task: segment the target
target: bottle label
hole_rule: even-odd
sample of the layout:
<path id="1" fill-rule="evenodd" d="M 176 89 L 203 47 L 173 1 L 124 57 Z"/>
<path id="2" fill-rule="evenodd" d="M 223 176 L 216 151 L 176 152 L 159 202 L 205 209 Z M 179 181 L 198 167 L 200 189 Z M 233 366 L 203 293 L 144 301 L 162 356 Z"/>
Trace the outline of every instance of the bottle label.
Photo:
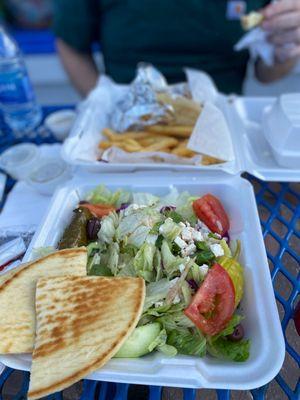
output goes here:
<path id="1" fill-rule="evenodd" d="M 0 72 L 0 102 L 3 104 L 20 104 L 29 102 L 34 100 L 34 94 L 32 86 L 28 76 L 25 70 L 16 70 L 14 71 Z"/>

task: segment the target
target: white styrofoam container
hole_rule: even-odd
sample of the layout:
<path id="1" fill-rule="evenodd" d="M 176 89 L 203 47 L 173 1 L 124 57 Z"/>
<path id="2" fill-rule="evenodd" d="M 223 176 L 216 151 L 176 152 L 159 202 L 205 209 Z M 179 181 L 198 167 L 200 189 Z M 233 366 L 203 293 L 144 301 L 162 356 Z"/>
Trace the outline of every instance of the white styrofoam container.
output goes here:
<path id="1" fill-rule="evenodd" d="M 232 161 L 219 164 L 206 166 L 204 165 L 190 165 L 152 162 L 144 163 L 107 163 L 97 161 L 98 155 L 97 150 L 99 142 L 103 139 L 105 139 L 101 133 L 102 130 L 109 125 L 108 116 L 112 106 L 109 106 L 111 100 L 108 96 L 105 110 L 99 106 L 97 101 L 90 101 L 89 106 L 84 108 L 80 111 L 71 131 L 68 137 L 63 143 L 61 153 L 63 159 L 72 166 L 79 167 L 87 171 L 103 173 L 112 172 L 130 172 L 144 170 L 162 170 L 185 171 L 201 171 L 205 172 L 209 171 L 222 172 L 233 174 L 239 173 L 240 169 L 239 160 Z M 225 115 L 225 109 L 227 106 L 227 97 L 219 94 L 215 103 Z M 229 127 L 231 131 L 233 127 Z"/>
<path id="2" fill-rule="evenodd" d="M 263 132 L 267 141 L 278 164 L 284 167 L 300 169 L 300 93 L 295 93 L 293 94 L 284 94 L 280 96 L 272 106 L 271 105 L 264 108 L 262 122 Z"/>
<path id="3" fill-rule="evenodd" d="M 25 256 L 24 262 L 32 258 L 32 249 L 37 247 L 57 244 L 72 215 L 72 211 L 89 190 L 101 182 L 111 189 L 123 188 L 135 191 L 145 191 L 160 195 L 167 194 L 172 183 L 179 191 L 187 190 L 199 196 L 209 192 L 219 197 L 228 213 L 231 223 L 230 235 L 232 239 L 240 238 L 242 245 L 241 261 L 245 269 L 245 291 L 241 306 L 241 311 L 245 316 L 244 325 L 247 338 L 251 338 L 251 356 L 245 363 L 236 363 L 215 359 L 208 356 L 203 358 L 179 355 L 173 358 L 168 358 L 157 352 L 138 359 L 113 359 L 100 370 L 87 377 L 91 379 L 108 381 L 170 386 L 245 390 L 259 387 L 272 380 L 281 368 L 285 353 L 285 346 L 273 290 L 252 186 L 249 182 L 238 176 L 211 176 L 196 174 L 161 172 L 159 178 L 150 171 L 141 173 L 101 175 L 101 178 L 91 175 L 75 179 L 67 185 L 56 192 L 43 222 L 35 235 Z M 29 370 L 31 365 L 31 355 L 1 355 L 0 361 L 6 365 L 16 369 Z"/>
<path id="4" fill-rule="evenodd" d="M 265 111 L 269 109 L 274 105 L 276 98 L 270 97 L 261 98 L 253 97 L 236 97 L 231 99 L 231 103 L 229 107 L 226 111 L 226 117 L 229 121 L 229 125 L 235 129 L 232 132 L 234 139 L 235 146 L 238 150 L 238 156 L 240 160 L 241 171 L 249 173 L 264 181 L 300 182 L 300 168 L 280 166 L 274 155 L 270 145 L 266 139 L 263 130 L 263 118 Z"/>
<path id="5" fill-rule="evenodd" d="M 273 105 L 276 99 L 271 97 L 265 98 L 229 97 L 219 94 L 217 98 L 216 103 L 225 116 L 231 135 L 235 156 L 235 161 L 214 165 L 205 166 L 201 165 L 186 165 L 162 163 L 102 163 L 97 160 L 97 146 L 101 139 L 101 130 L 107 126 L 108 122 L 101 109 L 94 102 L 90 107 L 79 113 L 69 137 L 65 141 L 62 148 L 62 156 L 65 161 L 74 166 L 80 167 L 86 171 L 102 173 L 111 172 L 128 172 L 144 170 L 195 171 L 202 173 L 223 173 L 235 175 L 247 172 L 260 179 L 270 181 L 300 181 L 300 168 L 287 168 L 280 166 L 272 154 L 270 146 L 263 135 L 262 126 L 262 117 L 264 109 Z"/>

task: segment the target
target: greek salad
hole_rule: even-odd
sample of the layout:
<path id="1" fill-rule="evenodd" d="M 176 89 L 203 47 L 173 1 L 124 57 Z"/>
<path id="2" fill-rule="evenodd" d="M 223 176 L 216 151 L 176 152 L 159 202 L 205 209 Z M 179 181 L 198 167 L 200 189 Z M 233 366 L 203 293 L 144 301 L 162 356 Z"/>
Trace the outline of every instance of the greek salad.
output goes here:
<path id="1" fill-rule="evenodd" d="M 219 199 L 208 193 L 200 197 L 193 196 L 186 192 L 179 193 L 175 187 L 171 188 L 169 193 L 162 198 L 149 193 L 132 193 L 126 190 L 111 191 L 103 186 L 99 186 L 87 194 L 85 201 L 81 201 L 73 213 L 72 220 L 65 230 L 58 245 L 59 249 L 87 245 L 88 253 L 88 261 L 87 270 L 89 275 L 112 276 L 140 276 L 146 281 L 146 297 L 142 316 L 137 327 L 132 335 L 118 352 L 116 357 L 139 357 L 156 350 L 170 356 L 183 354 L 201 357 L 207 355 L 239 362 L 247 360 L 249 356 L 250 341 L 244 338 L 245 333 L 241 323 L 243 316 L 239 311 L 239 305 L 243 295 L 244 279 L 242 266 L 239 261 L 240 243 L 229 239 L 230 220 Z"/>

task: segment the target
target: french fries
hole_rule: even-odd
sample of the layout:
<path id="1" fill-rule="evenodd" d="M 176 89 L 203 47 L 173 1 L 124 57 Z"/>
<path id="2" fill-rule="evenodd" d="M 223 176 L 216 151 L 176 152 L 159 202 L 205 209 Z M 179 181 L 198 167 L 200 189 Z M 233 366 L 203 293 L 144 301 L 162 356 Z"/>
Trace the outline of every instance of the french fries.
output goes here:
<path id="1" fill-rule="evenodd" d="M 153 125 L 148 127 L 143 131 L 129 131 L 122 133 L 115 132 L 114 130 L 107 128 L 103 129 L 102 133 L 107 139 L 101 141 L 98 146 L 101 151 L 104 151 L 112 147 L 116 147 L 128 152 L 163 152 L 176 155 L 180 157 L 189 158 L 193 157 L 198 154 L 187 148 L 187 146 L 192 127 L 186 126 Z M 217 159 L 203 154 L 201 163 L 204 165 L 210 165 L 224 162 Z"/>
<path id="2" fill-rule="evenodd" d="M 154 125 L 146 128 L 147 131 L 161 135 L 176 137 L 181 138 L 189 138 L 193 130 L 193 126 L 183 126 L 163 125 Z"/>

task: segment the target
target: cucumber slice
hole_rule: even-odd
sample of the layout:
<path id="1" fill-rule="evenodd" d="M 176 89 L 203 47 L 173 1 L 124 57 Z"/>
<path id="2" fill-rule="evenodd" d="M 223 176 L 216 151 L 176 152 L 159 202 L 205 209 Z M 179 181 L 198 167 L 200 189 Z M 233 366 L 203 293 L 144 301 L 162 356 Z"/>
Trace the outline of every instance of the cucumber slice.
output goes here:
<path id="1" fill-rule="evenodd" d="M 161 331 L 161 327 L 159 323 L 153 323 L 138 327 L 137 327 L 125 342 L 120 349 L 114 356 L 116 358 L 135 358 L 140 357 L 148 353 L 149 353 L 149 348 L 150 344 L 154 341 Z"/>

